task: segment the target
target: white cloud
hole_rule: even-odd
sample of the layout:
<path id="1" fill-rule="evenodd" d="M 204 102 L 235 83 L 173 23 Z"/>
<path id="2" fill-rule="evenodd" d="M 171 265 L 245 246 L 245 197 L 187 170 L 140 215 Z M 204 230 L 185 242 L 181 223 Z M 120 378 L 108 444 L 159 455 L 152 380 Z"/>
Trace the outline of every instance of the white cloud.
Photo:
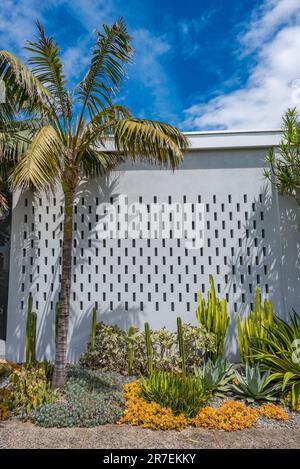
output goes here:
<path id="1" fill-rule="evenodd" d="M 250 24 L 246 33 L 241 37 L 241 41 L 245 48 L 245 52 L 249 52 L 260 47 L 263 41 L 268 40 L 279 28 L 292 23 L 296 24 L 299 22 L 300 16 L 299 0 L 266 0 L 262 4 L 258 11 L 254 11 Z"/>
<path id="2" fill-rule="evenodd" d="M 35 29 L 34 18 L 41 18 L 40 8 L 41 2 L 38 0 L 1 0 L 0 21 L 0 48 L 3 48 L 14 51 L 19 54 L 21 51 L 25 43 L 25 39 L 31 38 L 33 36 Z M 33 11 L 36 16 L 33 16 Z"/>
<path id="3" fill-rule="evenodd" d="M 197 129 L 210 129 L 214 128 L 233 129 L 239 129 L 278 128 L 281 124 L 281 117 L 288 107 L 300 105 L 300 61 L 298 60 L 300 47 L 300 0 L 266 0 L 261 8 L 252 19 L 248 29 L 240 39 L 244 53 L 249 53 L 250 49 L 255 50 L 254 55 L 256 64 L 252 67 L 246 84 L 243 88 L 215 97 L 207 103 L 195 104 L 185 111 L 186 119 L 182 124 L 182 128 Z"/>

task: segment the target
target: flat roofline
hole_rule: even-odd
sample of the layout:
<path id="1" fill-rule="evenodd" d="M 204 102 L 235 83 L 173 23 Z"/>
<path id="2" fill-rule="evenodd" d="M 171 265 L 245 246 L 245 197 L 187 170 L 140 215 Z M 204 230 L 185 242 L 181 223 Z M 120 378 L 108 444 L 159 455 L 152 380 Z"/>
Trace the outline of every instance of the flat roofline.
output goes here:
<path id="1" fill-rule="evenodd" d="M 235 149 L 268 148 L 278 146 L 282 137 L 282 130 L 278 129 L 273 129 L 271 130 L 228 130 L 206 131 L 183 132 L 188 138 L 190 145 L 189 151 L 194 150 L 202 151 L 211 149 L 212 150 Z"/>
<path id="2" fill-rule="evenodd" d="M 182 131 L 183 134 L 188 135 L 194 136 L 201 135 L 199 136 L 208 135 L 221 135 L 228 134 L 226 135 L 237 134 L 281 134 L 283 130 L 279 129 L 271 129 L 257 130 L 253 129 L 249 130 L 238 129 L 236 130 L 212 130 L 204 131 L 206 130 L 200 131 Z"/>
<path id="3" fill-rule="evenodd" d="M 266 148 L 275 147 L 279 145 L 282 135 L 282 130 L 278 129 L 271 130 L 227 130 L 205 131 L 201 131 L 183 132 L 188 138 L 190 145 L 188 151 L 223 150 L 237 149 Z M 113 137 L 109 137 L 105 146 L 107 151 L 113 151 L 114 147 L 113 142 Z"/>

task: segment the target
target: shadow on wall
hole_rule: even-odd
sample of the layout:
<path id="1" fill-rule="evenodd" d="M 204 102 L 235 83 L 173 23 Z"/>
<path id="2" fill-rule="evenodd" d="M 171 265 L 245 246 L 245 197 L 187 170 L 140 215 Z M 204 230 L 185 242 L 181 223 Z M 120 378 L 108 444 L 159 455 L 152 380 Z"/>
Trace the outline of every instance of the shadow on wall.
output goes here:
<path id="1" fill-rule="evenodd" d="M 21 362 L 25 360 L 25 350 L 27 310 L 27 304 L 29 292 L 33 294 L 33 310 L 38 313 L 37 328 L 37 359 L 41 360 L 45 358 L 53 360 L 55 352 L 55 305 L 59 298 L 60 272 L 61 265 L 59 244 L 57 244 L 55 255 L 50 261 L 52 269 L 51 274 L 47 276 L 47 282 L 44 281 L 43 259 L 41 255 L 45 249 L 44 240 L 39 233 L 39 220 L 32 207 L 38 205 L 38 196 L 29 193 L 24 197 L 19 197 L 14 211 L 21 215 L 13 219 L 12 236 L 12 245 L 15 249 L 11 256 L 11 277 L 9 298 L 9 307 L 10 311 L 7 330 L 9 339 L 7 343 L 7 358 Z M 102 242 L 95 237 L 96 227 L 99 220 L 89 208 L 89 202 L 94 198 L 98 198 L 100 204 L 110 201 L 111 196 L 117 196 L 119 174 L 115 172 L 106 177 L 101 179 L 99 185 L 94 181 L 84 181 L 77 192 L 74 211 L 73 262 L 70 320 L 68 342 L 72 341 L 72 350 L 67 358 L 71 361 L 77 360 L 84 350 L 89 339 L 92 303 L 86 311 L 81 307 L 78 294 L 80 287 L 77 277 L 88 265 L 89 256 L 95 256 L 95 246 L 100 247 Z M 98 301 L 98 319 L 111 324 L 117 323 L 125 329 L 134 324 L 143 324 L 139 314 L 144 314 L 138 308 L 125 311 L 121 304 L 117 305 L 113 311 L 101 309 L 101 301 Z M 89 244 L 82 237 L 78 222 L 83 213 L 85 224 L 88 228 Z M 63 214 L 59 213 L 54 230 L 57 238 L 61 237 Z M 19 224 L 24 222 L 24 202 L 27 198 L 27 232 L 21 230 Z M 76 206 L 84 199 L 85 203 L 81 207 L 78 215 Z M 55 194 L 49 193 L 46 198 L 49 206 L 51 206 L 51 197 Z M 23 255 L 19 256 L 21 245 L 23 249 Z M 85 255 L 80 255 L 83 247 Z"/>
<path id="2" fill-rule="evenodd" d="M 284 295 L 284 301 L 286 310 L 286 314 L 293 309 L 298 312 L 300 312 L 300 293 L 299 289 L 300 285 L 300 210 L 295 200 L 290 197 L 284 196 L 278 196 L 279 206 L 280 228 L 282 257 L 282 264 Z"/>
<path id="3" fill-rule="evenodd" d="M 228 272 L 228 283 L 224 293 L 229 293 L 229 298 L 233 293 L 234 301 L 230 306 L 231 321 L 226 341 L 226 349 L 232 352 L 233 356 L 238 353 L 237 346 L 237 316 L 245 317 L 253 307 L 256 287 L 260 288 L 263 303 L 264 298 L 271 299 L 274 305 L 275 313 L 287 320 L 289 310 L 300 306 L 298 287 L 300 276 L 300 262 L 299 243 L 300 239 L 299 216 L 297 216 L 298 207 L 287 197 L 280 197 L 280 204 L 274 188 L 270 189 L 269 184 L 264 184 L 261 188 L 259 196 L 252 201 L 252 210 L 243 224 L 244 235 L 241 244 L 235 246 L 235 254 L 229 265 Z M 244 301 L 248 293 L 252 296 L 253 302 L 249 304 Z"/>
<path id="4" fill-rule="evenodd" d="M 77 361 L 85 350 L 90 340 L 90 336 L 92 317 L 92 306 L 82 314 L 78 314 L 78 311 L 73 305 L 70 318 L 70 329 L 69 340 L 72 344 L 72 347 L 68 347 L 68 361 L 73 362 Z M 97 312 L 97 322 L 103 321 L 104 323 L 112 325 L 118 324 L 117 325 L 124 330 L 128 330 L 130 326 L 135 325 L 140 328 L 143 323 L 141 316 L 142 313 L 139 308 L 132 308 L 128 311 L 124 311 L 124 305 L 120 304 L 112 311 L 109 309 L 102 310 L 101 306 Z"/>

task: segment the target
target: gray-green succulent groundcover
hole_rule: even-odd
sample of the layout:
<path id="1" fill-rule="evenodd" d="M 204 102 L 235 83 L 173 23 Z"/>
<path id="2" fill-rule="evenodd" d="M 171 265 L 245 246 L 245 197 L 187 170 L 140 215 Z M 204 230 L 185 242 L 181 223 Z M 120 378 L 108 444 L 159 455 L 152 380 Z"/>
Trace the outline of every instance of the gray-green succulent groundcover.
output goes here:
<path id="1" fill-rule="evenodd" d="M 43 405 L 34 410 L 31 416 L 34 423 L 40 426 L 47 427 L 90 427 L 100 425 L 107 423 L 114 423 L 118 421 L 123 413 L 125 404 L 122 390 L 125 383 L 133 380 L 114 372 L 105 372 L 97 370 L 91 370 L 83 369 L 77 366 L 71 366 L 67 372 L 67 380 L 62 399 L 58 399 L 55 403 Z"/>

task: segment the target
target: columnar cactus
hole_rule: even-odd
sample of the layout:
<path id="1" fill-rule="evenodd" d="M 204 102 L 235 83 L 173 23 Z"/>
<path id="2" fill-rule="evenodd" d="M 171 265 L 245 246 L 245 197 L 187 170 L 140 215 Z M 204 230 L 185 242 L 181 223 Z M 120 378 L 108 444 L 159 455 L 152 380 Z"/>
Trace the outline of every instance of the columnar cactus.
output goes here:
<path id="1" fill-rule="evenodd" d="M 186 367 L 185 354 L 184 343 L 182 325 L 182 321 L 180 317 L 178 317 L 177 320 L 177 332 L 179 351 L 180 358 L 181 364 L 182 372 L 185 376 L 186 372 Z"/>
<path id="2" fill-rule="evenodd" d="M 33 301 L 32 295 L 30 292 L 28 299 L 28 307 L 26 327 L 26 364 L 35 363 L 36 361 L 36 334 L 37 314 L 32 311 Z"/>
<path id="3" fill-rule="evenodd" d="M 252 356 L 251 343 L 256 338 L 264 339 L 268 337 L 268 330 L 274 321 L 274 311 L 272 301 L 265 299 L 263 305 L 261 303 L 261 295 L 260 290 L 258 287 L 256 290 L 254 306 L 254 311 L 250 311 L 249 316 L 242 322 L 240 315 L 238 317 L 238 346 L 241 359 L 244 363 L 248 362 L 251 366 L 256 362 Z"/>
<path id="4" fill-rule="evenodd" d="M 218 357 L 222 357 L 224 352 L 224 343 L 230 319 L 227 309 L 227 303 L 226 299 L 219 300 L 216 296 L 213 277 L 210 274 L 209 278 L 210 284 L 210 290 L 208 294 L 207 304 L 200 291 L 198 294 L 198 306 L 196 312 L 197 321 L 199 325 L 203 325 L 208 331 L 214 333 L 216 337 L 216 351 L 212 355 L 212 359 L 215 361 Z"/>
<path id="5" fill-rule="evenodd" d="M 91 350 L 92 352 L 95 351 L 96 332 L 97 320 L 97 311 L 95 306 L 92 311 L 92 316 L 91 333 Z"/>
<path id="6" fill-rule="evenodd" d="M 129 329 L 128 334 L 128 375 L 131 376 L 133 375 L 134 371 L 134 338 L 136 330 L 137 329 L 133 326 L 132 325 Z"/>
<path id="7" fill-rule="evenodd" d="M 148 373 L 150 376 L 153 372 L 153 361 L 152 354 L 151 337 L 149 324 L 150 323 L 146 322 L 144 327 L 145 329 L 145 338 L 147 355 Z"/>

